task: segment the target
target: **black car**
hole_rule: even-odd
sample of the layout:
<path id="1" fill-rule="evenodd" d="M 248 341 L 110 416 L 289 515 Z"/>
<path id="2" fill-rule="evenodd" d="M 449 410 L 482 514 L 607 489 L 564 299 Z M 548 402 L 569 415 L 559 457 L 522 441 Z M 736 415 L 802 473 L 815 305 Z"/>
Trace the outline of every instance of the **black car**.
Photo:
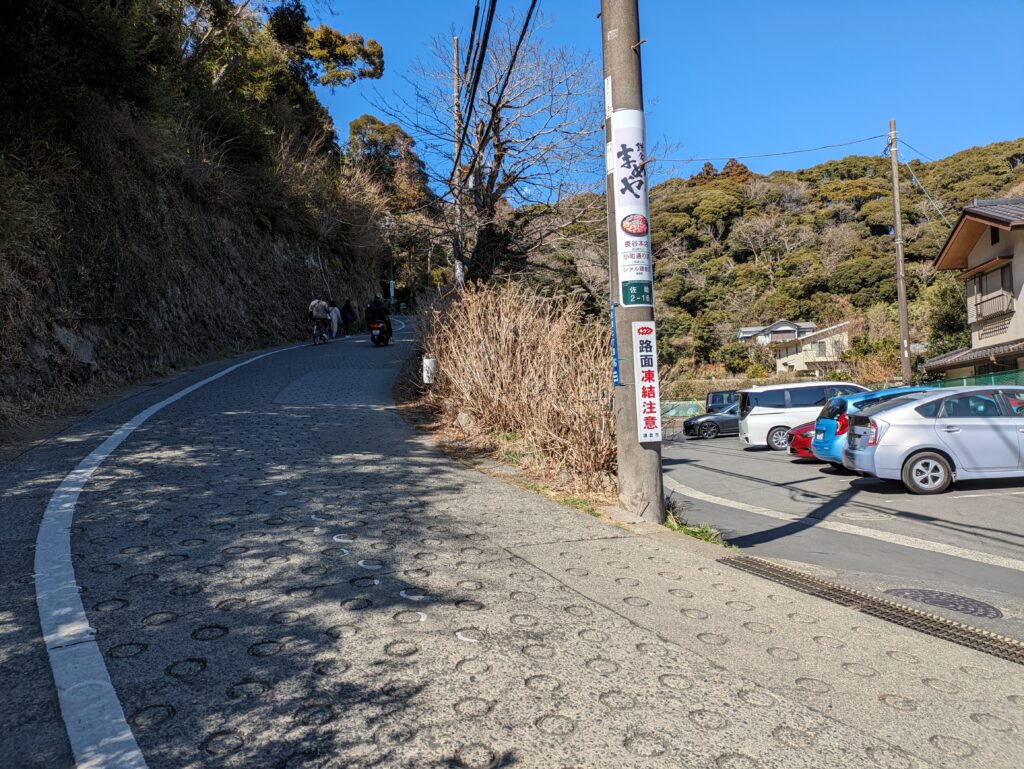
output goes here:
<path id="1" fill-rule="evenodd" d="M 727 407 L 739 401 L 739 393 L 734 390 L 725 390 L 723 391 L 712 391 L 708 393 L 706 400 L 706 410 L 708 413 L 724 411 Z"/>
<path id="2" fill-rule="evenodd" d="M 686 435 L 704 438 L 714 438 L 720 435 L 733 435 L 738 434 L 738 403 L 732 403 L 721 411 L 693 417 L 685 421 L 683 427 Z"/>

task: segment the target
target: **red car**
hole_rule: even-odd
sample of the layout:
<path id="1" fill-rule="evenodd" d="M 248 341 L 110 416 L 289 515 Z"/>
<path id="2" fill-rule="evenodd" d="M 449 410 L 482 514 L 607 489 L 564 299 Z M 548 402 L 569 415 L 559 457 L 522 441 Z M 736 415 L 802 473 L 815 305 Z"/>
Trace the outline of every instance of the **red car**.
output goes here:
<path id="1" fill-rule="evenodd" d="M 815 422 L 810 422 L 790 429 L 787 434 L 788 451 L 790 455 L 801 458 L 815 459 L 811 446 L 814 435 L 815 427 Z"/>

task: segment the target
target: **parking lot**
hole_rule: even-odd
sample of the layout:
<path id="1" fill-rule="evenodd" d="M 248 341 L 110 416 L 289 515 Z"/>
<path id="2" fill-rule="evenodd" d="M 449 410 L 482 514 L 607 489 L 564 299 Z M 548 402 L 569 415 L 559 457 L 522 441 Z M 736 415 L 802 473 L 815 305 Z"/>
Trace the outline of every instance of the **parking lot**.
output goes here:
<path id="1" fill-rule="evenodd" d="M 1024 640 L 1024 480 L 962 482 L 940 496 L 916 496 L 906 491 L 900 483 L 860 477 L 816 462 L 793 459 L 785 453 L 743 447 L 735 436 L 711 440 L 683 439 L 664 444 L 665 493 L 673 496 L 689 524 L 707 522 L 721 531 L 731 544 L 754 555 L 792 565 L 868 592 L 889 594 L 911 605 Z"/>

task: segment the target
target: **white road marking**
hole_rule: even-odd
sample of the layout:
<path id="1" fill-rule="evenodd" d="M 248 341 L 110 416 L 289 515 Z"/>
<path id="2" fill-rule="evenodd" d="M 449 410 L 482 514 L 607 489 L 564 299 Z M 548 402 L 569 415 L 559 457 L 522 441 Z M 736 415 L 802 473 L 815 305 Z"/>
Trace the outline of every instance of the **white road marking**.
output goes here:
<path id="1" fill-rule="evenodd" d="M 810 528 L 821 528 L 873 539 L 916 549 L 923 550 L 1013 570 L 1024 572 L 1024 560 L 1014 559 L 885 531 L 881 531 L 860 526 L 825 520 L 814 521 L 805 516 L 783 512 L 707 494 L 680 483 L 665 475 L 663 484 L 685 496 L 718 505 L 784 521 L 805 523 Z"/>
<path id="2" fill-rule="evenodd" d="M 147 765 L 127 722 L 84 609 L 71 558 L 70 533 L 77 500 L 90 478 L 108 457 L 140 426 L 159 411 L 204 386 L 240 368 L 268 356 L 305 346 L 299 345 L 259 355 L 225 369 L 176 393 L 144 410 L 122 425 L 66 475 L 51 497 L 43 515 L 37 537 L 34 563 L 36 600 L 42 632 L 58 694 L 65 727 L 78 769 L 145 769 Z"/>
<path id="3" fill-rule="evenodd" d="M 958 499 L 986 497 L 1003 496 L 1024 495 L 1024 491 L 1013 491 L 1009 492 L 995 492 L 971 494 L 953 495 L 952 499 Z"/>

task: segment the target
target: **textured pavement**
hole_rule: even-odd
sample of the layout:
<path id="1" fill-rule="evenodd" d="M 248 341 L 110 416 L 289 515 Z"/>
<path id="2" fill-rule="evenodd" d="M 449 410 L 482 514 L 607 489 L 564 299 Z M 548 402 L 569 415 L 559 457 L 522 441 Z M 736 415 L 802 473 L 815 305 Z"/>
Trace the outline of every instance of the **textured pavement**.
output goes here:
<path id="1" fill-rule="evenodd" d="M 150 767 L 680 767 L 728 769 L 823 767 L 1021 767 L 1024 763 L 1024 668 L 903 629 L 716 564 L 723 551 L 664 531 L 639 535 L 555 504 L 464 467 L 436 452 L 391 409 L 391 382 L 412 341 L 402 332 L 395 347 L 375 350 L 359 338 L 284 352 L 218 380 L 163 410 L 137 430 L 96 473 L 79 501 L 72 543 L 83 600 L 129 723 Z M 4 570 L 6 635 L 1 684 L 17 694 L 3 702 L 2 766 L 63 766 L 69 761 L 42 644 L 31 638 L 31 576 L 21 570 L 49 492 L 74 462 L 98 443 L 108 421 L 130 416 L 159 396 L 143 393 L 4 468 L 4 512 L 13 523 L 7 540 L 18 557 Z"/>

